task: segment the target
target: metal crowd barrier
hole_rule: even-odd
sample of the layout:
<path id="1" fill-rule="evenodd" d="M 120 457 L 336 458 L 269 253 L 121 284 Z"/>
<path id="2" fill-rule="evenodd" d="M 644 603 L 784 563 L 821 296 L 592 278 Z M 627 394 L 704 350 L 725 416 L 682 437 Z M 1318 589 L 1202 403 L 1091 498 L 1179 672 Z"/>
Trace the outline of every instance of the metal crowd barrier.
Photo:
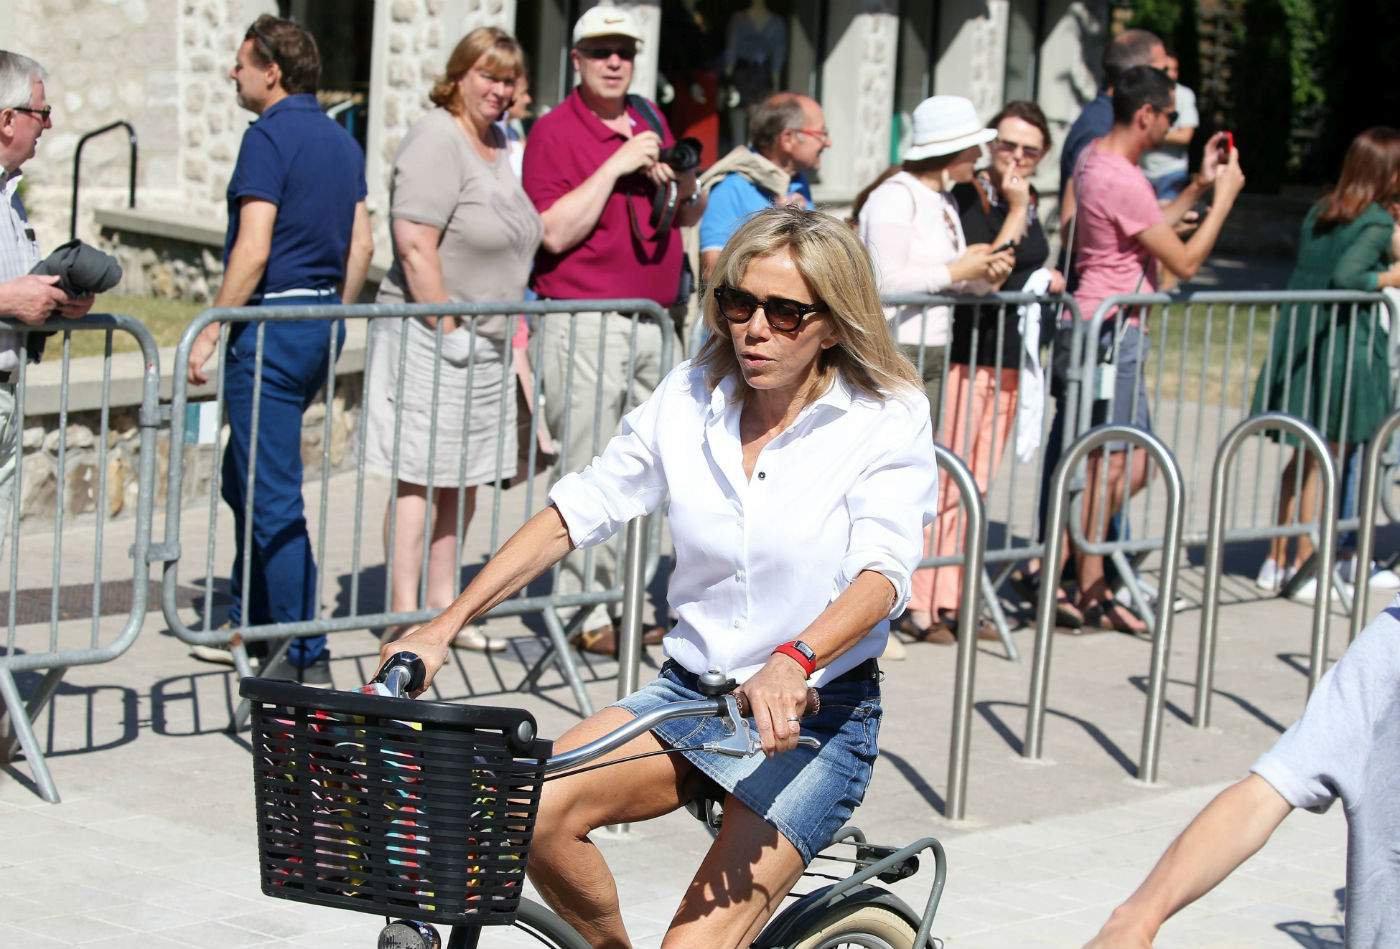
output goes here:
<path id="1" fill-rule="evenodd" d="M 979 579 L 982 606 L 997 629 L 1007 656 L 1020 659 L 997 590 L 1018 562 L 1040 556 L 1044 548 L 1040 520 L 1040 499 L 1044 492 L 1042 479 L 1048 476 L 1044 448 L 1051 439 L 1055 414 L 1051 407 L 1052 365 L 1066 357 L 1058 351 L 1070 340 L 1052 329 L 1061 319 L 1081 323 L 1078 305 L 1067 295 L 999 293 L 982 296 L 950 294 L 890 294 L 880 297 L 885 307 L 917 309 L 917 339 L 928 339 L 931 320 L 947 324 L 950 345 L 940 348 L 909 345 L 905 347 L 921 376 L 936 374 L 941 381 L 941 398 L 936 410 L 935 440 L 944 441 L 945 428 L 954 437 L 947 447 L 970 466 L 983 497 L 988 529 L 995 527 L 995 536 L 986 536 L 984 568 Z M 1006 342 L 1019 334 L 1023 321 L 1028 328 L 1034 322 L 1039 340 L 1035 355 L 1041 361 L 1040 415 L 1033 425 L 1035 453 L 1023 460 L 1016 454 L 1016 432 L 1029 394 L 1021 390 L 1022 362 L 1009 363 Z M 955 313 L 994 334 L 991 354 L 980 352 L 981 331 L 973 333 L 966 364 L 952 360 L 951 332 Z M 949 382 L 954 372 L 963 377 L 961 386 L 953 387 Z M 978 373 L 973 367 L 991 371 Z"/>
<path id="2" fill-rule="evenodd" d="M 62 333 L 60 338 L 49 340 L 48 355 L 61 348 L 55 476 L 54 516 L 48 538 L 34 531 L 25 535 L 26 562 L 21 565 L 21 511 L 25 473 L 20 436 L 25 432 L 27 381 L 33 371 L 23 359 L 16 370 L 13 425 L 15 454 L 11 503 L 3 515 L 8 533 L 0 552 L 8 561 L 8 596 L 4 650 L 0 654 L 0 692 L 5 714 L 0 716 L 0 763 L 12 761 L 17 748 L 22 750 L 43 799 L 55 804 L 60 798 L 32 723 L 53 698 L 68 667 L 104 663 L 121 656 L 137 638 L 147 610 L 151 524 L 156 466 L 156 437 L 162 418 L 159 396 L 160 372 L 157 345 L 146 327 L 130 316 L 90 315 L 80 321 L 48 320 L 41 329 L 0 318 L 0 328 L 20 334 L 25 347 L 39 333 Z M 137 505 L 130 555 L 131 602 L 112 623 L 103 623 L 104 566 L 103 547 L 111 518 L 108 503 L 109 461 L 113 453 L 111 418 L 113 334 L 128 333 L 139 346 L 143 364 L 138 425 Z M 69 461 L 74 450 L 93 450 L 93 445 L 70 445 L 70 385 L 79 383 L 70 374 L 73 332 L 105 334 L 99 384 L 99 418 L 93 466 L 95 512 L 89 524 L 84 513 L 69 510 L 68 466 L 90 463 L 85 459 Z M 19 609 L 24 594 L 41 590 L 20 588 L 38 577 L 45 551 L 50 561 L 47 619 L 28 619 Z M 92 589 L 85 605 L 60 600 L 77 585 L 71 581 L 90 570 Z M 43 672 L 27 699 L 22 696 L 16 673 Z M 62 619 L 61 612 L 91 610 L 90 622 Z M 124 523 L 109 527 L 121 537 Z"/>
<path id="3" fill-rule="evenodd" d="M 1141 389 L 1134 387 L 1126 413 L 1130 418 L 1147 409 L 1153 430 L 1178 458 L 1185 478 L 1186 498 L 1183 544 L 1201 548 L 1211 541 L 1207 504 L 1213 450 L 1239 422 L 1265 411 L 1310 416 L 1338 414 L 1337 428 L 1345 435 L 1352 414 L 1352 382 L 1357 372 L 1374 370 L 1390 377 L 1390 366 L 1376 364 L 1394 351 L 1378 314 L 1389 314 L 1390 326 L 1398 326 L 1393 303 L 1382 294 L 1341 291 L 1266 291 L 1123 295 L 1107 298 L 1081 329 L 1071 381 L 1082 393 L 1077 406 L 1076 430 L 1125 414 L 1108 384 L 1107 370 L 1118 364 L 1127 322 L 1109 313 L 1130 310 L 1148 331 L 1151 351 L 1137 363 Z M 1251 497 L 1230 499 L 1231 522 L 1223 528 L 1224 543 L 1248 542 L 1277 535 L 1279 502 L 1284 490 L 1285 446 L 1269 446 L 1261 438 L 1248 457 Z M 1290 356 L 1282 392 L 1255 394 L 1261 381 L 1273 378 L 1278 356 Z M 1333 456 L 1340 467 L 1357 446 L 1343 438 Z M 1339 531 L 1357 530 L 1361 521 L 1355 512 L 1335 521 Z M 1140 509 L 1152 516 L 1154 488 L 1149 482 Z M 1306 337 L 1317 341 L 1294 358 L 1289 355 Z M 1340 363 L 1345 376 L 1335 396 L 1334 368 Z M 1131 518 L 1124 516 L 1123 531 L 1131 535 Z M 1301 520 L 1295 515 L 1288 526 L 1296 528 Z M 1314 372 L 1321 373 L 1321 384 L 1314 385 Z M 1295 497 L 1300 478 L 1293 479 Z M 1303 389 L 1293 387 L 1297 376 Z"/>
<path id="4" fill-rule="evenodd" d="M 1069 477 L 1092 452 L 1112 442 L 1129 442 L 1148 452 L 1165 476 L 1167 499 L 1164 537 L 1150 544 L 1161 551 L 1160 589 L 1156 609 L 1138 778 L 1146 783 L 1155 783 L 1157 776 L 1172 619 L 1171 605 L 1175 595 L 1176 571 L 1180 545 L 1183 492 L 1180 470 L 1172 454 L 1158 437 L 1139 429 L 1122 425 L 1106 425 L 1089 430 L 1068 447 L 1052 474 L 1049 517 L 1046 524 L 1045 566 L 1059 564 L 1069 506 Z M 1056 584 L 1042 583 L 1040 588 L 1023 756 L 1028 759 L 1041 758 L 1051 650 Z M 1110 543 L 1079 541 L 1082 552 L 1102 556 L 1114 548 Z"/>
<path id="5" fill-rule="evenodd" d="M 1372 440 L 1367 444 L 1361 472 L 1357 503 L 1360 514 L 1355 557 L 1358 567 L 1369 566 L 1373 556 L 1377 512 L 1380 507 L 1380 483 L 1382 471 L 1387 467 L 1383 459 L 1390 443 L 1400 430 L 1400 411 L 1389 414 L 1378 428 Z M 1358 569 L 1349 627 L 1349 642 L 1354 641 L 1368 620 L 1366 607 L 1369 591 L 1370 569 Z"/>
<path id="6" fill-rule="evenodd" d="M 1322 495 L 1318 518 L 1317 575 L 1318 587 L 1313 606 L 1313 621 L 1307 695 L 1315 688 L 1325 669 L 1329 626 L 1327 614 L 1332 577 L 1332 564 L 1336 520 L 1329 515 L 1336 503 L 1336 473 L 1326 443 L 1316 429 L 1292 416 L 1280 413 L 1269 413 L 1248 418 L 1236 426 L 1224 440 L 1217 455 L 1211 482 L 1210 525 L 1206 549 L 1204 602 L 1201 617 L 1196 690 L 1193 723 L 1200 728 L 1209 727 L 1216 648 L 1216 624 L 1223 557 L 1225 508 L 1233 479 L 1232 463 L 1247 438 L 1266 429 L 1289 432 L 1317 459 L 1322 478 Z M 1279 525 L 1272 528 L 1261 528 L 1248 532 L 1251 537 L 1277 537 L 1303 534 L 1311 530 L 1306 526 Z"/>
<path id="7" fill-rule="evenodd" d="M 337 543 L 328 547 L 329 496 L 337 368 L 331 359 L 324 382 L 325 409 L 318 484 L 307 486 L 319 494 L 319 517 L 315 526 L 316 604 L 322 605 L 326 574 L 340 570 L 347 579 L 334 615 L 291 622 L 250 622 L 250 556 L 243 562 L 241 623 L 236 629 L 214 627 L 215 580 L 228 566 L 218 555 L 223 504 L 219 498 L 224 440 L 214 437 L 212 480 L 204 523 L 182 535 L 181 499 L 186 475 L 183 451 L 171 452 L 164 560 L 163 608 L 171 630 L 189 645 L 223 646 L 232 639 L 234 661 L 241 675 L 250 674 L 246 642 L 422 622 L 436 615 L 437 609 L 391 610 L 398 504 L 387 509 L 384 606 L 363 586 L 363 535 L 366 524 L 365 426 L 374 396 L 374 374 L 392 366 L 376 362 L 375 347 L 384 346 L 387 360 L 397 351 L 396 387 L 391 395 L 393 424 L 389 498 L 402 473 L 400 452 L 412 434 L 404 427 L 406 401 L 427 412 L 426 496 L 433 498 L 440 416 L 448 413 L 438 386 L 446 340 L 441 321 L 433 331 L 414 317 L 457 317 L 466 323 L 468 375 L 461 418 L 470 420 L 476 373 L 499 373 L 499 398 L 512 400 L 496 416 L 490 442 L 496 470 L 481 487 L 493 491 L 489 516 L 465 525 L 465 496 L 460 477 L 440 486 L 458 491 L 454 537 L 458 569 L 492 555 L 513 529 L 533 514 L 549 485 L 537 483 L 543 466 L 540 452 L 546 328 L 553 321 L 570 321 L 554 342 L 573 355 L 584 346 L 578 314 L 618 312 L 606 320 L 626 319 L 626 357 L 619 372 L 629 381 L 650 370 L 658 383 L 672 364 L 675 338 L 668 312 L 650 300 L 615 299 L 580 301 L 493 302 L 481 304 L 269 306 L 204 311 L 187 328 L 176 351 L 171 409 L 171 443 L 177 447 L 186 441 L 186 409 L 194 404 L 184 370 L 195 338 L 208 324 L 222 324 L 213 410 L 215 421 L 224 422 L 228 338 L 231 324 L 254 324 L 246 332 L 255 334 L 250 443 L 256 447 L 265 365 L 266 326 L 287 322 L 324 321 L 333 346 L 337 320 L 367 326 L 363 403 L 353 448 L 353 498 L 343 495 L 337 506 L 349 516 L 336 523 Z M 560 594 L 558 566 L 553 573 L 555 593 L 525 591 L 491 610 L 488 616 L 541 614 L 549 637 L 545 655 L 526 676 L 524 685 L 533 684 L 546 660 L 555 664 L 585 714 L 592 710 L 573 651 L 566 645 L 574 629 L 560 613 L 580 606 L 573 622 L 582 621 L 589 606 L 621 604 L 625 589 L 617 572 L 609 589 L 596 582 L 594 561 L 607 553 L 593 548 L 569 555 L 582 561 L 583 589 Z M 527 440 L 521 481 L 507 513 L 505 480 L 520 469 L 505 453 L 516 433 L 507 429 L 517 385 L 511 366 L 510 332 L 482 324 L 495 316 L 512 326 L 517 313 L 532 316 L 537 324 L 529 347 L 534 368 L 531 424 L 518 435 Z M 603 373 L 589 382 L 590 396 L 575 402 L 573 390 L 581 360 L 568 358 L 562 430 L 553 434 L 562 457 L 584 437 L 590 452 L 600 451 L 616 427 L 604 404 Z M 181 558 L 202 546 L 204 608 L 201 622 L 189 623 L 176 603 Z M 429 393 L 405 392 L 410 334 L 425 330 L 433 366 L 419 371 Z M 259 474 L 254 455 L 243 511 L 245 550 L 252 551 L 251 532 Z M 434 501 L 425 504 L 418 602 L 424 602 Z M 657 567 L 661 519 L 652 517 L 647 576 Z M 608 333 L 599 333 L 588 349 L 600 364 L 611 352 Z M 455 465 L 459 473 L 467 471 L 468 437 L 464 437 Z M 591 432 L 573 431 L 578 414 L 592 419 Z M 635 386 L 627 385 L 624 412 L 637 403 Z M 347 522 L 354 536 L 343 539 Z"/>

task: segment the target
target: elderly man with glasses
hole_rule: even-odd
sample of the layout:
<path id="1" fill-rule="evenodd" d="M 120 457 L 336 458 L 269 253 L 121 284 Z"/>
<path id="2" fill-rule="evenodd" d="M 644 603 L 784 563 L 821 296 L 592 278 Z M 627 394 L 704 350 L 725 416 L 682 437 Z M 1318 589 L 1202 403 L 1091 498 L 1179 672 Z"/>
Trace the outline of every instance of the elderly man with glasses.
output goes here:
<path id="1" fill-rule="evenodd" d="M 46 101 L 46 71 L 34 60 L 13 52 L 0 50 L 0 190 L 4 204 L 0 229 L 0 316 L 16 319 L 28 325 L 38 325 L 54 315 L 72 319 L 86 314 L 92 305 L 92 296 L 69 298 L 57 285 L 58 277 L 33 275 L 29 272 L 40 260 L 39 245 L 18 190 L 21 166 L 35 155 L 37 144 L 44 131 L 52 126 L 51 110 Z M 12 517 L 14 476 L 18 457 L 19 421 L 15 414 L 15 386 L 21 359 L 38 360 L 39 346 L 30 351 L 18 333 L 0 330 L 0 555 Z"/>
<path id="2" fill-rule="evenodd" d="M 558 107 L 537 121 L 526 143 L 522 185 L 542 216 L 544 235 L 531 286 L 541 298 L 583 301 L 606 298 L 644 298 L 669 308 L 679 301 L 683 259 L 680 227 L 696 224 L 704 210 L 693 171 L 676 171 L 662 158 L 675 141 L 654 103 L 627 94 L 642 34 L 629 11 L 608 5 L 588 9 L 574 25 L 571 61 L 581 82 Z M 634 327 L 630 317 L 596 309 L 570 318 L 547 317 L 543 322 L 544 354 L 540 369 L 547 425 L 561 439 L 560 474 L 581 470 L 604 448 L 624 413 L 649 397 L 666 368 L 660 365 L 664 327 L 644 316 Z M 557 593 L 604 592 L 617 586 L 616 551 L 601 547 L 592 552 L 592 569 L 585 575 L 583 554 L 573 554 L 563 562 Z M 577 641 L 588 651 L 608 655 L 616 652 L 615 628 L 601 603 L 574 619 Z M 653 218 L 653 195 L 675 183 L 676 208 L 669 227 Z M 660 641 L 660 630 L 652 630 L 647 641 Z"/>

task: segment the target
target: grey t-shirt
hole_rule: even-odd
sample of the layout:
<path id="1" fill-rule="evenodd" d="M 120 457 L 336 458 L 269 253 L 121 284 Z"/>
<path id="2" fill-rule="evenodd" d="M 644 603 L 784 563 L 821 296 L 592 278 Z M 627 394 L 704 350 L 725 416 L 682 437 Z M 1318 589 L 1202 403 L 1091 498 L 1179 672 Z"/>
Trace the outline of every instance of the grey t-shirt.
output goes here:
<path id="1" fill-rule="evenodd" d="M 1250 769 L 1270 783 L 1291 805 L 1321 813 L 1340 797 L 1348 824 L 1346 943 L 1347 949 L 1389 949 L 1400 944 L 1400 600 L 1400 595 L 1371 623 L 1323 678 L 1308 702 L 1304 714 Z"/>
<path id="2" fill-rule="evenodd" d="M 450 112 L 437 107 L 418 120 L 408 131 L 396 155 L 392 176 L 391 217 L 427 225 L 442 230 L 438 251 L 445 287 L 451 300 L 473 302 L 522 300 L 543 229 L 540 218 L 511 168 L 505 143 L 497 130 L 499 149 L 495 163 L 489 164 L 479 156 Z M 410 297 L 396 248 L 394 261 L 379 294 L 391 301 Z M 508 316 L 479 319 L 477 326 L 483 334 L 499 339 L 505 335 Z"/>

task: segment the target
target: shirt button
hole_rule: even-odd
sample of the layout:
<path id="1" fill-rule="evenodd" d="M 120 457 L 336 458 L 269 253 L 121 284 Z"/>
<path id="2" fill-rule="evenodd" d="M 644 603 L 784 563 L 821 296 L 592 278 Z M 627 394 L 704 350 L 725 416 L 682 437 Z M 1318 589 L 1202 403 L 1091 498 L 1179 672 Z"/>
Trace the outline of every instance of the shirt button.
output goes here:
<path id="1" fill-rule="evenodd" d="M 744 574 L 742 571 L 738 571 L 735 576 L 736 580 L 740 582 L 744 581 Z"/>
<path id="2" fill-rule="evenodd" d="M 757 476 L 759 480 L 764 480 L 766 476 L 764 472 L 760 471 Z"/>
<path id="3" fill-rule="evenodd" d="M 733 623 L 733 627 L 738 630 L 741 626 L 741 622 L 736 619 Z"/>

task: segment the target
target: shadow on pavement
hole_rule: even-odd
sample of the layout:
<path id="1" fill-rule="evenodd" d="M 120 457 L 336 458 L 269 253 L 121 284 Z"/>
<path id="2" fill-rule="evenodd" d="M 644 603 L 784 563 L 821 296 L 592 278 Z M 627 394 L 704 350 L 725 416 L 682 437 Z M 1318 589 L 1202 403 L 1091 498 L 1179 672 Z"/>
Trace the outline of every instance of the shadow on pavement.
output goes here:
<path id="1" fill-rule="evenodd" d="M 1087 720 L 1046 707 L 1045 716 L 1058 718 L 1076 724 L 1092 739 L 1130 776 L 1136 777 L 1138 769 L 1136 764 L 1097 726 Z M 1016 734 L 993 708 L 999 706 L 1023 710 L 1027 709 L 1025 703 L 1002 701 L 980 701 L 975 703 L 974 708 L 1017 756 L 1023 753 L 1022 737 Z"/>

